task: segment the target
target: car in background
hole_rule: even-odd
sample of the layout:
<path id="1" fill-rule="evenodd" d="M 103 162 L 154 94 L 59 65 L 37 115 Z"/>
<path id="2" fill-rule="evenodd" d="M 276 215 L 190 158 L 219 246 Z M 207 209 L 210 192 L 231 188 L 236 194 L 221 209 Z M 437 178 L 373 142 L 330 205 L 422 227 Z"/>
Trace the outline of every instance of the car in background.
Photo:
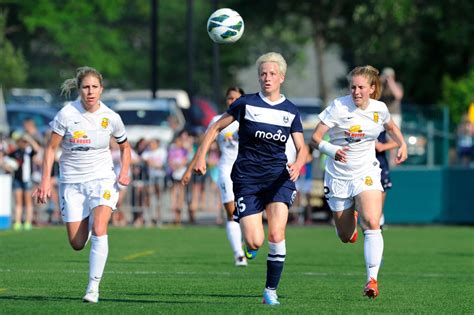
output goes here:
<path id="1" fill-rule="evenodd" d="M 125 124 L 129 141 L 133 144 L 142 138 L 149 139 L 153 138 L 158 139 L 166 146 L 172 141 L 174 134 L 178 132 L 184 128 L 186 119 L 184 113 L 191 105 L 189 97 L 186 91 L 177 89 L 161 89 L 156 91 L 154 100 L 151 90 L 133 90 L 107 89 L 101 96 L 101 101 L 119 114 Z"/>
<path id="2" fill-rule="evenodd" d="M 12 88 L 6 93 L 5 97 L 7 103 L 24 104 L 28 106 L 46 107 L 50 107 L 53 102 L 53 97 L 49 91 L 45 89 L 41 89 L 37 88 L 36 89 L 16 88 Z"/>
<path id="3" fill-rule="evenodd" d="M 184 111 L 186 119 L 186 124 L 185 128 L 192 133 L 196 134 L 200 134 L 205 132 L 210 122 L 214 116 L 218 114 L 217 107 L 214 103 L 204 98 L 199 97 L 195 97 L 192 101 L 190 108 Z"/>
<path id="4" fill-rule="evenodd" d="M 156 99 L 128 99 L 119 101 L 112 107 L 115 112 L 119 114 L 126 128 L 128 140 L 133 144 L 142 138 L 147 139 L 159 139 L 164 146 L 167 146 L 172 140 L 175 134 L 184 128 L 185 120 L 181 110 L 177 105 L 175 99 L 171 98 L 158 98 Z"/>
<path id="5" fill-rule="evenodd" d="M 49 129 L 49 123 L 53 120 L 55 116 L 58 111 L 58 109 L 52 107 L 21 104 L 15 103 L 17 104 L 6 104 L 6 113 L 7 121 L 9 128 L 9 132 L 17 131 L 23 129 L 23 122 L 27 119 L 32 119 L 40 132 L 44 135 Z"/>

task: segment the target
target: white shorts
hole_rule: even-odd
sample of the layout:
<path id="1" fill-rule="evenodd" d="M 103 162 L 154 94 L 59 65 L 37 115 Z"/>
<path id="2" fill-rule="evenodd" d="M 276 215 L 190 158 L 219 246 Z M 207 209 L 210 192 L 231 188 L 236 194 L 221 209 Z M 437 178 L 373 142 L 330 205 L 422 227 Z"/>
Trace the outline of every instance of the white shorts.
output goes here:
<path id="1" fill-rule="evenodd" d="M 217 182 L 221 195 L 222 204 L 223 203 L 227 203 L 235 201 L 234 200 L 233 183 L 230 177 L 230 174 L 224 174 L 220 173 L 219 175 L 218 182 Z M 229 176 L 224 176 L 227 175 Z"/>
<path id="2" fill-rule="evenodd" d="M 377 190 L 384 191 L 381 182 L 380 168 L 377 168 L 370 172 L 369 172 L 364 176 L 350 180 L 337 179 L 326 173 L 324 180 L 324 193 L 330 208 L 333 212 L 342 211 L 348 209 L 354 205 L 354 197 L 364 191 L 373 190 Z"/>
<path id="3" fill-rule="evenodd" d="M 63 222 L 78 222 L 88 217 L 93 209 L 100 205 L 104 205 L 109 207 L 113 210 L 115 210 L 119 195 L 119 189 L 115 179 L 98 179 L 82 183 L 59 183 L 59 192 L 61 213 Z"/>

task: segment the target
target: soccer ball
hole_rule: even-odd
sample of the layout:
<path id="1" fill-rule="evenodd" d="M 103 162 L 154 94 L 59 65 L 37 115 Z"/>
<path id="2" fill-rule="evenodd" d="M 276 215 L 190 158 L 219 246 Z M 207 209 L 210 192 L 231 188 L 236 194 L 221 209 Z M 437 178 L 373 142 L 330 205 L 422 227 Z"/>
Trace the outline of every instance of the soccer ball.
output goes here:
<path id="1" fill-rule="evenodd" d="M 233 43 L 240 39 L 244 31 L 244 22 L 242 18 L 239 13 L 234 10 L 227 8 L 223 8 L 215 11 L 209 18 L 207 24 L 207 30 L 210 37 L 213 41 L 220 44 L 224 44 Z"/>

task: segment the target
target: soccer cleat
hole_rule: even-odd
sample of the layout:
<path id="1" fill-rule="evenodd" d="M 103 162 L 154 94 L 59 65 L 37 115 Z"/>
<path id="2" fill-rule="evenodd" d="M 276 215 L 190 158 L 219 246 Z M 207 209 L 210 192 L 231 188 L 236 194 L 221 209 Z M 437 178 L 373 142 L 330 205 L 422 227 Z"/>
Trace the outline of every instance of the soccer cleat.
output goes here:
<path id="1" fill-rule="evenodd" d="M 246 258 L 252 260 L 250 259 L 254 259 L 257 255 L 258 251 L 258 249 L 250 249 L 246 246 L 244 246 L 244 251 Z"/>
<path id="2" fill-rule="evenodd" d="M 364 289 L 363 295 L 368 297 L 369 299 L 371 298 L 375 299 L 379 294 L 377 280 L 371 277 L 370 280 L 371 281 L 368 281 Z"/>
<path id="3" fill-rule="evenodd" d="M 240 267 L 246 267 L 248 265 L 246 257 L 242 256 L 240 256 L 235 258 L 235 266 Z"/>
<path id="4" fill-rule="evenodd" d="M 278 305 L 281 303 L 278 301 L 278 297 L 276 291 L 277 290 L 272 290 L 266 289 L 264 291 L 263 297 L 262 304 L 273 305 Z"/>
<path id="5" fill-rule="evenodd" d="M 85 297 L 84 295 L 83 300 L 84 302 L 93 303 L 98 303 L 99 293 L 98 291 L 89 290 L 88 292 L 87 290 Z"/>
<path id="6" fill-rule="evenodd" d="M 24 223 L 24 229 L 25 231 L 29 231 L 32 230 L 32 224 L 28 222 L 26 223 Z"/>
<path id="7" fill-rule="evenodd" d="M 356 211 L 354 211 L 355 227 L 354 233 L 352 235 L 349 241 L 351 243 L 355 243 L 357 241 L 358 235 L 357 223 L 358 219 L 358 212 Z"/>
<path id="8" fill-rule="evenodd" d="M 22 223 L 16 222 L 15 224 L 14 222 L 13 229 L 14 231 L 18 231 L 22 230 L 23 226 L 22 227 Z"/>

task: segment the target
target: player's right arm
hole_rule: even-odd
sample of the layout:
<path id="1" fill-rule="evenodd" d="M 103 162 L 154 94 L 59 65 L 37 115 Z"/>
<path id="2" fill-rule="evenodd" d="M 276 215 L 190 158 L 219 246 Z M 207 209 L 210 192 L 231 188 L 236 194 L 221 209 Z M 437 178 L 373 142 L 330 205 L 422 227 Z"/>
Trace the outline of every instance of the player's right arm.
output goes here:
<path id="1" fill-rule="evenodd" d="M 220 119 L 216 121 L 213 125 L 209 127 L 205 134 L 202 142 L 198 149 L 196 154 L 194 158 L 193 157 L 194 162 L 193 170 L 198 174 L 203 175 L 206 173 L 206 163 L 205 158 L 211 144 L 216 138 L 221 130 L 225 128 L 231 124 L 235 119 L 233 116 L 225 112 Z M 191 166 L 193 163 L 190 163 Z"/>
<path id="2" fill-rule="evenodd" d="M 347 155 L 346 152 L 349 148 L 346 146 L 342 147 L 337 145 L 334 145 L 322 139 L 330 128 L 324 122 L 320 121 L 316 127 L 313 133 L 310 144 L 311 148 L 317 148 L 320 152 L 325 154 L 337 161 L 345 163 Z"/>
<path id="3" fill-rule="evenodd" d="M 51 195 L 51 172 L 55 157 L 55 153 L 59 146 L 62 140 L 63 136 L 60 135 L 54 132 L 52 132 L 49 142 L 45 149 L 44 154 L 42 177 L 40 185 L 35 190 L 31 196 L 36 197 L 37 203 L 41 203 L 46 204 L 47 200 Z"/>

